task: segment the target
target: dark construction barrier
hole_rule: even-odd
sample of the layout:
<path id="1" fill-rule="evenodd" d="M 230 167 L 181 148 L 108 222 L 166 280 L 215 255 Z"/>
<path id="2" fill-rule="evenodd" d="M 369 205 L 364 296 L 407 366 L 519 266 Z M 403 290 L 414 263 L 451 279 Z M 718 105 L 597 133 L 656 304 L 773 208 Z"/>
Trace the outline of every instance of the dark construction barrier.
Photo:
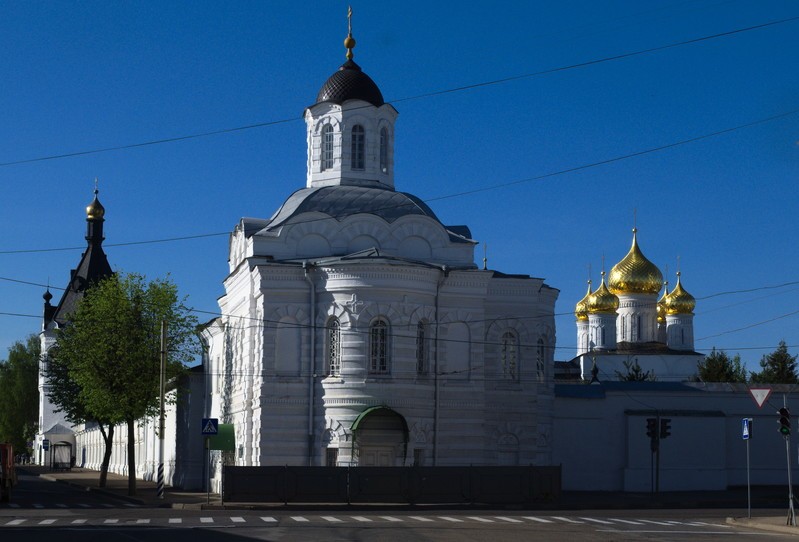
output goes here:
<path id="1" fill-rule="evenodd" d="M 322 467 L 276 466 L 252 467 L 224 466 L 223 497 L 228 502 L 305 503 L 334 503 L 341 504 L 364 503 L 457 504 L 528 504 L 559 499 L 561 490 L 561 466 L 496 467 L 488 466 L 458 467 Z"/>

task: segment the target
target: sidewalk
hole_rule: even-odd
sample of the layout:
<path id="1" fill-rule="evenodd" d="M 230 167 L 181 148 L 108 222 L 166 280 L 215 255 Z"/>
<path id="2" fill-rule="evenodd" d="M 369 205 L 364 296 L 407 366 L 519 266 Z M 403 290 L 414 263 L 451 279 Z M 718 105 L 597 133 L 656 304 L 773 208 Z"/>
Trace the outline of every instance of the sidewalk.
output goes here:
<path id="1" fill-rule="evenodd" d="M 644 509 L 677 509 L 706 508 L 741 509 L 741 517 L 728 517 L 726 523 L 740 527 L 765 530 L 789 534 L 799 535 L 799 527 L 786 525 L 786 515 L 757 517 L 758 508 L 781 508 L 787 499 L 784 488 L 752 488 L 752 501 L 755 506 L 754 513 L 756 517 L 746 518 L 747 497 L 745 487 L 723 491 L 667 492 L 657 494 L 645 493 L 601 492 L 563 492 L 560 499 L 555 502 L 541 503 L 537 510 Z M 229 503 L 222 503 L 218 494 L 207 495 L 203 492 L 186 492 L 166 486 L 163 499 L 157 498 L 155 481 L 137 480 L 137 493 L 135 497 L 128 496 L 128 480 L 126 476 L 108 473 L 106 488 L 99 488 L 99 471 L 76 468 L 69 471 L 53 471 L 45 467 L 26 465 L 17 467 L 19 472 L 67 484 L 89 491 L 101 493 L 123 501 L 145 506 L 201 510 L 280 510 L 301 509 L 305 510 L 364 509 L 387 509 L 400 510 L 421 508 L 405 504 L 344 505 L 337 504 Z M 463 509 L 476 508 L 464 505 L 446 506 L 447 509 Z M 430 505 L 422 508 L 439 509 L 443 506 Z"/>

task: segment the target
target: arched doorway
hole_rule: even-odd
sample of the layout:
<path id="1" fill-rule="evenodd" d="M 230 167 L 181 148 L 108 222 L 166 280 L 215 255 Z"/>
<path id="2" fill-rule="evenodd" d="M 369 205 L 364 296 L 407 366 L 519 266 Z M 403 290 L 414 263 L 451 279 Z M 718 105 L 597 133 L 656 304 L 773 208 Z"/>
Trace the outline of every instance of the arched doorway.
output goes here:
<path id="1" fill-rule="evenodd" d="M 369 407 L 361 413 L 352 424 L 356 462 L 357 466 L 403 466 L 407 460 L 408 428 L 407 423 L 403 416 L 388 407 L 383 406 Z"/>

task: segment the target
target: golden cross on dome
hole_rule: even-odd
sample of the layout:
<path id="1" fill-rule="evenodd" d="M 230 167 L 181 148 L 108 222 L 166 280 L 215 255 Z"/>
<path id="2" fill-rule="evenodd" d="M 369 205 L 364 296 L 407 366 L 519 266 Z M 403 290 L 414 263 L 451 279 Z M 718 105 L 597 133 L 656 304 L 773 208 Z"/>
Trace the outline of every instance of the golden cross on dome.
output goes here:
<path id="1" fill-rule="evenodd" d="M 348 35 L 344 42 L 345 47 L 347 50 L 346 57 L 349 61 L 353 58 L 353 54 L 352 50 L 355 46 L 356 43 L 354 38 L 352 36 L 352 17 L 353 11 L 350 5 L 348 8 Z"/>

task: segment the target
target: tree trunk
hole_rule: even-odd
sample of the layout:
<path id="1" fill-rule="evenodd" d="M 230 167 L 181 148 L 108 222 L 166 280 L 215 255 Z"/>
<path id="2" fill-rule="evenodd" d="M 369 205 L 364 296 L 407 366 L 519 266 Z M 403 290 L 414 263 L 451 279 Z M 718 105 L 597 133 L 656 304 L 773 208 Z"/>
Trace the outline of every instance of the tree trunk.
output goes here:
<path id="1" fill-rule="evenodd" d="M 127 420 L 128 436 L 128 483 L 128 496 L 136 496 L 136 472 L 135 449 L 135 420 Z"/>
<path id="2" fill-rule="evenodd" d="M 107 477 L 112 449 L 114 429 L 114 424 L 109 424 L 107 434 L 102 424 L 99 424 L 100 430 L 103 437 L 105 446 L 102 463 L 101 464 L 100 477 L 98 485 L 102 488 L 106 486 Z"/>

